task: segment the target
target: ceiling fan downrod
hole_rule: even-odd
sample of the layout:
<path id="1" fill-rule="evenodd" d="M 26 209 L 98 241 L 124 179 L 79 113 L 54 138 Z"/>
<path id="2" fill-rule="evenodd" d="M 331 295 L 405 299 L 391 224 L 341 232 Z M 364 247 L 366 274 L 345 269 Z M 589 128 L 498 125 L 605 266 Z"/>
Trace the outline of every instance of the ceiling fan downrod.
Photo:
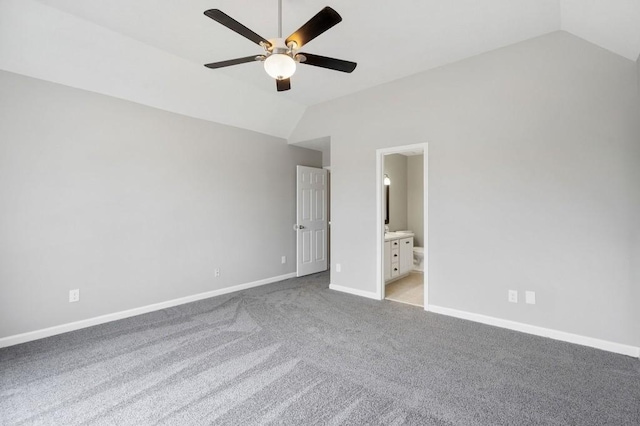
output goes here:
<path id="1" fill-rule="evenodd" d="M 278 0 L 278 38 L 282 38 L 282 0 Z"/>

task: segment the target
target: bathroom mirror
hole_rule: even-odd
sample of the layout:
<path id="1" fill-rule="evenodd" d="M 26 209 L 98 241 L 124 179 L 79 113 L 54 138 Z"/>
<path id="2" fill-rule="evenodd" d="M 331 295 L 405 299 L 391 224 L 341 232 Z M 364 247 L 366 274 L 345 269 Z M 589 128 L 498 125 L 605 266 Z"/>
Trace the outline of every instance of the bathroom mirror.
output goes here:
<path id="1" fill-rule="evenodd" d="M 389 201 L 390 197 L 389 193 L 390 189 L 390 185 L 385 185 L 385 216 L 384 221 L 385 225 L 389 225 L 389 216 L 390 218 L 389 211 Z"/>

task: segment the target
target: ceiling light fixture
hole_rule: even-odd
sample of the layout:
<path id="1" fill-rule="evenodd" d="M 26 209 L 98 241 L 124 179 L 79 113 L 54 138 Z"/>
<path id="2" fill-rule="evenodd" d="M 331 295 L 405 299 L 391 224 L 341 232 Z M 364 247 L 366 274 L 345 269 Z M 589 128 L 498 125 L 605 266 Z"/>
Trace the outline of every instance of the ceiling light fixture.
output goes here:
<path id="1" fill-rule="evenodd" d="M 277 80 L 284 80 L 289 78 L 296 72 L 296 63 L 293 56 L 293 50 L 296 45 L 293 41 L 289 47 L 286 42 L 282 37 L 282 0 L 278 0 L 278 38 L 274 40 L 272 49 L 265 48 L 266 57 L 264 61 L 264 69 L 271 77 Z"/>
<path id="2" fill-rule="evenodd" d="M 268 55 L 264 61 L 264 69 L 271 77 L 278 80 L 282 80 L 290 78 L 296 72 L 296 62 L 288 53 L 273 53 Z"/>

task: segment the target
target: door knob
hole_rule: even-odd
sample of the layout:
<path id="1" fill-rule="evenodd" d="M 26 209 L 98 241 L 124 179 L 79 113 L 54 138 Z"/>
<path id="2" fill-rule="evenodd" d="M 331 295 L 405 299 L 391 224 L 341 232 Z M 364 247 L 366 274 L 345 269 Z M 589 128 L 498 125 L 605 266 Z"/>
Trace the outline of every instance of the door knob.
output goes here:
<path id="1" fill-rule="evenodd" d="M 298 230 L 299 229 L 305 229 L 305 226 L 301 225 L 296 225 L 298 224 L 294 225 L 294 229 Z"/>

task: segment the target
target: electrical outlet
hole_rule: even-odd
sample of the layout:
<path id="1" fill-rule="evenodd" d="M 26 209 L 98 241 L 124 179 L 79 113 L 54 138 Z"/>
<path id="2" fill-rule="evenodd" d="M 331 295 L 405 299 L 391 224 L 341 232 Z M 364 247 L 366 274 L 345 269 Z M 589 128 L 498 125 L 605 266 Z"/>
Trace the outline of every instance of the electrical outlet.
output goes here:
<path id="1" fill-rule="evenodd" d="M 69 301 L 70 303 L 74 302 L 78 302 L 80 298 L 79 289 L 69 290 Z"/>
<path id="2" fill-rule="evenodd" d="M 533 291 L 526 291 L 525 294 L 525 301 L 527 304 L 531 304 L 535 305 L 536 303 L 535 292 Z"/>
<path id="3" fill-rule="evenodd" d="M 336 272 L 341 272 L 341 264 L 336 264 L 335 267 Z"/>
<path id="4" fill-rule="evenodd" d="M 286 256 L 282 256 L 281 261 L 282 264 L 286 264 Z"/>
<path id="5" fill-rule="evenodd" d="M 217 267 L 214 271 L 215 278 L 216 277 L 220 277 L 220 269 L 218 268 Z"/>
<path id="6" fill-rule="evenodd" d="M 508 301 L 512 303 L 518 303 L 518 294 L 517 290 L 509 290 L 508 293 Z"/>

